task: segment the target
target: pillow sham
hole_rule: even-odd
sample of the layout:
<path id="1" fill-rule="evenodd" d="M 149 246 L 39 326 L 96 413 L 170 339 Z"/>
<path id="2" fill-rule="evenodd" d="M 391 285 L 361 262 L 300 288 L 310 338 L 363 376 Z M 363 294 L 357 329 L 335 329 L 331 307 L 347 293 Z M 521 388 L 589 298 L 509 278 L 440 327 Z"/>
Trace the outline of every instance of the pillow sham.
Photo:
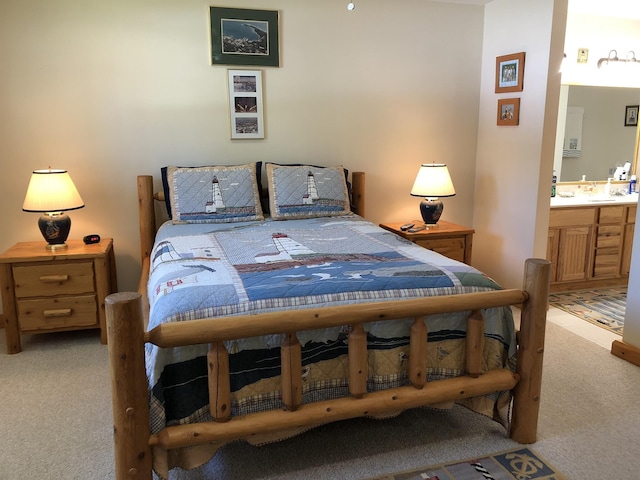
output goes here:
<path id="1" fill-rule="evenodd" d="M 273 219 L 277 220 L 345 215 L 350 213 L 349 197 L 344 168 L 340 166 L 334 167 L 320 167 L 309 165 L 282 165 L 267 163 L 266 169 L 269 199 L 270 214 Z"/>
<path id="2" fill-rule="evenodd" d="M 165 204 L 166 209 L 169 219 L 172 219 L 171 197 L 167 172 L 169 167 L 167 166 L 161 168 L 161 179 L 163 188 Z M 255 165 L 256 179 L 260 196 L 261 199 L 263 195 L 263 190 L 261 181 L 262 175 L 262 161 L 250 164 Z M 194 167 L 197 168 L 203 168 L 208 166 L 202 166 L 200 167 Z M 190 167 L 178 167 L 181 168 L 192 168 Z M 262 205 L 263 213 L 264 211 L 264 205 Z"/>
<path id="3" fill-rule="evenodd" d="M 258 184 L 256 176 L 256 163 L 233 166 L 181 167 L 167 166 L 167 180 L 170 202 L 172 223 L 222 223 L 257 220 L 263 220 L 263 216 L 260 202 Z"/>

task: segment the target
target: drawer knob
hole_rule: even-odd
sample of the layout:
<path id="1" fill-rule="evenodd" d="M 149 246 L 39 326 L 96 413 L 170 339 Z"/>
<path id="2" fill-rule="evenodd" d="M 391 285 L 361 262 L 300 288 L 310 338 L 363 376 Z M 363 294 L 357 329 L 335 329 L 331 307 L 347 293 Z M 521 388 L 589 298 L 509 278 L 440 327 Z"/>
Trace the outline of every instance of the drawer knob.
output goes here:
<path id="1" fill-rule="evenodd" d="M 42 276 L 40 277 L 40 281 L 44 283 L 58 283 L 66 281 L 70 278 L 69 277 L 66 273 L 62 275 L 50 275 Z"/>
<path id="2" fill-rule="evenodd" d="M 71 311 L 70 307 L 65 309 L 59 309 L 45 310 L 43 313 L 45 318 L 60 317 L 70 316 L 71 315 Z"/>

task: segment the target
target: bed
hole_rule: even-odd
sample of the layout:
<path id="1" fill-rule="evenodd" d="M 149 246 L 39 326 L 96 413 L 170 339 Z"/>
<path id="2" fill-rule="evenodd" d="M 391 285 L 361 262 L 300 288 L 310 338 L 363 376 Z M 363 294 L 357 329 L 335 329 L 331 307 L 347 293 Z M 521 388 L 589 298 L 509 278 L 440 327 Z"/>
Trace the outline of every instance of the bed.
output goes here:
<path id="1" fill-rule="evenodd" d="M 117 478 L 152 478 L 152 471 L 165 478 L 173 467 L 194 468 L 208 461 L 223 444 L 241 439 L 258 445 L 287 438 L 323 424 L 361 416 L 385 418 L 414 407 L 450 408 L 455 402 L 502 424 L 516 442 L 533 443 L 536 439 L 550 266 L 546 260 L 530 259 L 525 262 L 523 288 L 505 290 L 477 269 L 417 246 L 364 220 L 364 172 L 349 173 L 341 167 L 266 164 L 267 192 L 262 191 L 263 164 L 253 163 L 239 166 L 171 167 L 163 170 L 163 191 L 155 194 L 151 175 L 138 177 L 142 272 L 138 292 L 119 292 L 105 299 L 112 387 Z M 164 200 L 169 218 L 156 232 L 157 200 Z M 514 327 L 511 305 L 521 307 L 520 331 Z"/>

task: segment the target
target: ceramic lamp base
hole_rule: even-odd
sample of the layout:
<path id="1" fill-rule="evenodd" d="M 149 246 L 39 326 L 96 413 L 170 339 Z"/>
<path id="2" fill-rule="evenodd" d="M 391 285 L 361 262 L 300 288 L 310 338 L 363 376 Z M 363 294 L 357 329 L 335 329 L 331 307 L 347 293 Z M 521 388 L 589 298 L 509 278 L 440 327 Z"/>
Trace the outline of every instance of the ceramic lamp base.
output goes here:
<path id="1" fill-rule="evenodd" d="M 441 216 L 443 211 L 443 204 L 441 200 L 435 199 L 428 199 L 426 198 L 421 201 L 420 206 L 420 210 L 423 220 L 426 225 L 433 225 L 437 223 Z"/>
<path id="2" fill-rule="evenodd" d="M 40 217 L 38 221 L 38 225 L 44 238 L 48 243 L 47 248 L 52 249 L 67 248 L 66 241 L 70 232 L 71 222 L 70 217 L 65 214 L 45 214 Z"/>

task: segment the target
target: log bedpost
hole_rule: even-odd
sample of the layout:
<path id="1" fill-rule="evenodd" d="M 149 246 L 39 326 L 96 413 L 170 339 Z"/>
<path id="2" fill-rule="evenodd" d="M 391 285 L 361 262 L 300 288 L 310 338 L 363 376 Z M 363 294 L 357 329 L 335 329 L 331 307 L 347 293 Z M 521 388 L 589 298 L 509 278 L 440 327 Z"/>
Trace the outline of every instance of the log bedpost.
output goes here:
<path id="1" fill-rule="evenodd" d="M 365 186 L 365 172 L 352 172 L 352 203 L 354 207 L 355 213 L 362 217 L 365 217 L 365 194 L 364 190 Z"/>
<path id="2" fill-rule="evenodd" d="M 525 264 L 524 285 L 523 289 L 528 295 L 528 299 L 523 302 L 521 315 L 520 340 L 517 356 L 517 370 L 520 380 L 514 389 L 514 399 L 510 435 L 513 440 L 519 443 L 527 444 L 536 442 L 541 389 L 544 346 L 551 266 L 549 261 L 541 259 L 528 259 Z"/>
<path id="3" fill-rule="evenodd" d="M 137 176 L 138 192 L 138 206 L 139 220 L 141 261 L 150 256 L 154 243 L 156 229 L 153 184 L 153 177 L 149 175 Z"/>
<path id="4" fill-rule="evenodd" d="M 125 292 L 108 295 L 105 300 L 106 310 L 108 346 L 110 362 L 114 431 L 116 479 L 121 480 L 129 479 L 148 480 L 152 479 L 152 458 L 149 443 L 150 433 L 148 397 L 148 390 L 144 359 L 144 337 L 141 296 L 137 293 Z"/>

